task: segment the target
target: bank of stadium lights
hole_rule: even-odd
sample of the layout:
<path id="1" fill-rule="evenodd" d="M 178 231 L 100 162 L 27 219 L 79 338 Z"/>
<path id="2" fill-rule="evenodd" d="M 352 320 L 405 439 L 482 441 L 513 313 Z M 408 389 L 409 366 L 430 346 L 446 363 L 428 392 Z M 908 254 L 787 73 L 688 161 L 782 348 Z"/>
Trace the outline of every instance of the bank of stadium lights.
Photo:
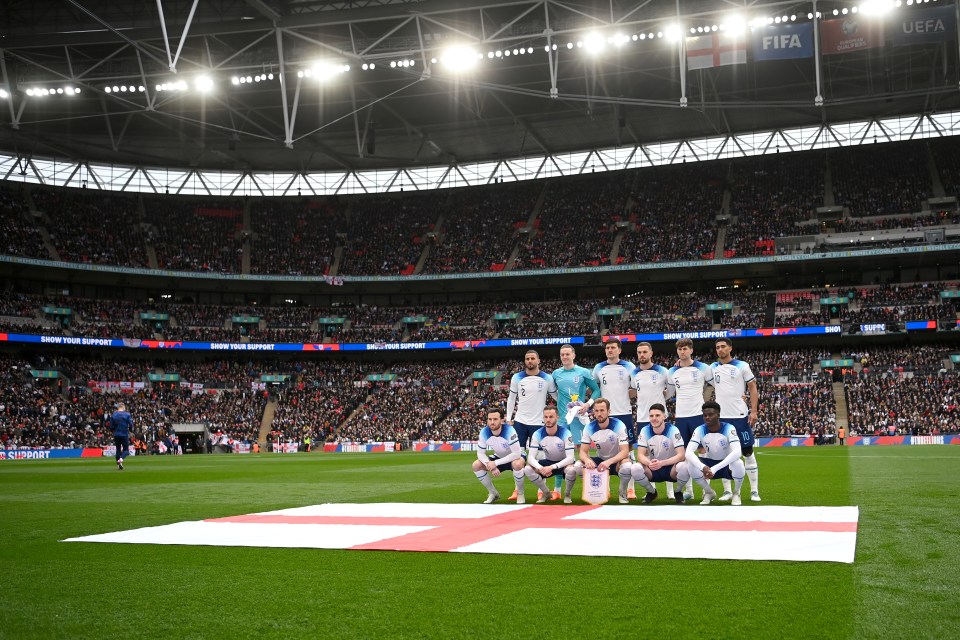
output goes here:
<path id="1" fill-rule="evenodd" d="M 276 76 L 272 73 L 265 73 L 252 76 L 233 76 L 230 83 L 236 86 L 244 84 L 249 84 L 265 82 L 274 80 Z"/>
<path id="2" fill-rule="evenodd" d="M 155 85 L 155 89 L 157 92 L 176 91 L 186 91 L 189 87 L 186 81 L 180 80 L 181 81 L 163 83 Z"/>
<path id="3" fill-rule="evenodd" d="M 51 96 L 73 96 L 81 93 L 81 89 L 69 86 L 64 86 L 60 87 L 32 87 L 26 89 L 25 94 L 29 97 L 38 97 L 36 98 Z M 4 98 L 8 97 L 5 91 L 0 97 Z"/>
<path id="4" fill-rule="evenodd" d="M 346 64 L 336 64 L 325 62 L 319 62 L 306 69 L 297 72 L 298 78 L 315 78 L 319 81 L 323 81 L 329 79 L 346 72 L 350 71 L 350 66 Z"/>
<path id="5" fill-rule="evenodd" d="M 139 92 L 142 93 L 145 91 L 145 87 L 141 85 L 113 85 L 113 86 L 104 86 L 104 92 L 109 94 L 114 93 L 135 93 Z"/>
<path id="6" fill-rule="evenodd" d="M 416 64 L 415 60 L 411 59 L 404 59 L 402 60 L 391 60 L 389 63 L 390 68 L 410 68 L 415 66 Z M 371 63 L 368 68 L 376 68 Z M 436 64 L 436 58 L 432 61 Z"/>
<path id="7" fill-rule="evenodd" d="M 476 66 L 480 60 L 484 59 L 484 54 L 480 53 L 469 47 L 461 46 L 454 46 L 444 50 L 439 57 L 434 59 L 440 64 L 451 71 L 458 72 L 468 71 Z"/>

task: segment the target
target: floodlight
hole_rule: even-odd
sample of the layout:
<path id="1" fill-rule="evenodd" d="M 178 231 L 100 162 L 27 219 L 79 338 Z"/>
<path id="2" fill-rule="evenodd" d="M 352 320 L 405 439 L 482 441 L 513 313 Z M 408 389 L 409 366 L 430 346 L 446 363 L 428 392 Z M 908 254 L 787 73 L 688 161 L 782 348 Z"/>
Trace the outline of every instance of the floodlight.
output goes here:
<path id="1" fill-rule="evenodd" d="M 892 0 L 867 0 L 859 6 L 859 9 L 862 13 L 870 15 L 881 15 L 891 11 L 894 7 Z"/>
<path id="2" fill-rule="evenodd" d="M 584 36 L 583 46 L 587 52 L 594 54 L 602 52 L 606 45 L 604 38 L 599 34 L 592 32 Z M 580 46 L 579 41 L 577 46 Z"/>
<path id="3" fill-rule="evenodd" d="M 444 51 L 440 58 L 441 63 L 448 68 L 454 71 L 466 71 L 477 65 L 477 52 L 468 47 L 450 47 Z M 498 51 L 498 56 L 503 54 Z"/>
<path id="4" fill-rule="evenodd" d="M 6 90 L 2 89 L 0 89 L 0 99 L 6 99 L 8 96 L 9 95 Z"/>
<path id="5" fill-rule="evenodd" d="M 683 30 L 681 25 L 674 23 L 668 25 L 663 33 L 666 38 L 672 41 L 676 41 L 680 39 Z M 660 35 L 658 32 L 658 38 Z"/>

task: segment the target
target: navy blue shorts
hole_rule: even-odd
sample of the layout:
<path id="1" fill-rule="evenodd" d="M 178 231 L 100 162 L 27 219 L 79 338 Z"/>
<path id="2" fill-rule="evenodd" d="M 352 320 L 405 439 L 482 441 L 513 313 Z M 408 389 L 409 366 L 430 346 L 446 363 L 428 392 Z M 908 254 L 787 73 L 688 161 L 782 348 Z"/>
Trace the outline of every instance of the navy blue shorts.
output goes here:
<path id="1" fill-rule="evenodd" d="M 513 469 L 512 465 L 514 461 L 503 463 L 497 465 L 497 469 L 502 472 L 511 471 L 511 473 Z M 497 462 L 498 458 L 496 456 L 492 456 L 490 459 Z"/>
<path id="2" fill-rule="evenodd" d="M 652 477 L 649 481 L 654 483 L 661 482 L 673 482 L 674 480 L 671 476 L 671 472 L 675 465 L 670 465 L 668 466 L 664 466 L 656 470 L 652 471 Z"/>
<path id="3" fill-rule="evenodd" d="M 696 428 L 705 423 L 702 415 L 686 417 L 678 417 L 675 421 L 675 425 L 679 430 L 683 439 L 684 445 L 688 445 L 693 432 Z"/>
<path id="4" fill-rule="evenodd" d="M 634 422 L 634 418 L 632 414 L 627 414 L 623 415 L 614 415 L 610 417 L 616 418 L 623 422 L 627 430 L 629 443 L 631 450 L 634 448 L 637 441 L 637 431 Z"/>
<path id="5" fill-rule="evenodd" d="M 732 472 L 729 466 L 727 466 L 716 472 L 713 479 L 726 479 L 733 480 Z M 703 458 L 699 458 L 704 465 L 711 467 L 723 461 L 717 460 Z"/>
<path id="6" fill-rule="evenodd" d="M 513 427 L 518 437 L 519 444 L 522 449 L 527 449 L 530 437 L 544 425 L 528 425 L 515 420 L 513 423 Z"/>
<path id="7" fill-rule="evenodd" d="M 747 417 L 740 418 L 721 418 L 721 422 L 727 422 L 734 426 L 737 432 L 743 449 L 752 448 L 754 444 L 754 436 Z"/>
<path id="8" fill-rule="evenodd" d="M 611 475 L 617 475 L 619 468 L 619 463 L 617 463 L 610 467 L 609 468 Z M 599 457 L 590 457 L 598 467 L 600 463 L 605 461 Z"/>

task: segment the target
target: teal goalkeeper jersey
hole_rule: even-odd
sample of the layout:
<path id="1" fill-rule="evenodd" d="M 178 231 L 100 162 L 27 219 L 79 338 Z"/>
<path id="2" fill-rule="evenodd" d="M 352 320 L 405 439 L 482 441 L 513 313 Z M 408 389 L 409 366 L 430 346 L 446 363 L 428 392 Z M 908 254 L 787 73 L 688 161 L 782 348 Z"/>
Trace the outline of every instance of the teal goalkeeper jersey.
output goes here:
<path id="1" fill-rule="evenodd" d="M 600 389 L 590 370 L 576 365 L 570 370 L 561 368 L 553 370 L 552 374 L 558 389 L 559 420 L 561 424 L 566 424 L 564 420 L 568 403 L 575 401 L 586 402 L 586 391 L 589 387 L 592 392 L 591 397 L 596 398 L 600 396 Z"/>

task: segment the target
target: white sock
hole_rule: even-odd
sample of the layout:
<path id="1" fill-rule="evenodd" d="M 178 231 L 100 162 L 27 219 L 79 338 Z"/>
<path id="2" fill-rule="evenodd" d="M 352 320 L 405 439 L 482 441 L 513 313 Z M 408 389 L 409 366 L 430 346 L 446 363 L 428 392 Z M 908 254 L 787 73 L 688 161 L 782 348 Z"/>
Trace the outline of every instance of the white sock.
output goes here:
<path id="1" fill-rule="evenodd" d="M 524 472 L 528 480 L 530 480 L 542 493 L 547 494 L 549 492 L 545 478 L 530 466 L 524 468 Z"/>
<path id="2" fill-rule="evenodd" d="M 652 493 L 656 491 L 655 486 L 650 482 L 645 473 L 642 466 L 642 465 L 637 464 L 634 471 L 635 476 L 632 476 L 632 479 L 639 483 L 647 493 Z"/>
<path id="3" fill-rule="evenodd" d="M 721 480 L 723 488 L 723 492 L 726 493 L 730 493 L 731 491 L 731 482 L 729 479 L 723 478 Z"/>
<path id="4" fill-rule="evenodd" d="M 686 481 L 684 491 L 685 489 L 685 493 L 688 493 L 693 494 L 693 491 L 692 478 L 691 478 Z"/>
<path id="5" fill-rule="evenodd" d="M 674 483 L 669 481 L 665 482 L 667 497 L 672 500 L 675 496 Z"/>
<path id="6" fill-rule="evenodd" d="M 515 483 L 518 494 L 522 493 L 524 490 L 524 483 L 525 475 L 523 469 L 519 470 L 514 470 L 513 475 L 514 475 Z"/>
<path id="7" fill-rule="evenodd" d="M 634 489 L 635 491 L 635 482 L 631 475 L 628 484 L 629 489 Z"/>
<path id="8" fill-rule="evenodd" d="M 751 454 L 743 459 L 747 477 L 749 481 L 752 492 L 759 492 L 758 483 L 758 469 L 755 454 Z"/>
<path id="9" fill-rule="evenodd" d="M 576 481 L 576 474 L 572 477 L 565 477 L 565 485 L 564 496 L 567 497 L 571 496 L 572 491 Z"/>
<path id="10" fill-rule="evenodd" d="M 490 475 L 486 469 L 474 472 L 479 481 L 488 489 L 489 493 L 498 493 L 493 483 L 492 479 Z"/>

